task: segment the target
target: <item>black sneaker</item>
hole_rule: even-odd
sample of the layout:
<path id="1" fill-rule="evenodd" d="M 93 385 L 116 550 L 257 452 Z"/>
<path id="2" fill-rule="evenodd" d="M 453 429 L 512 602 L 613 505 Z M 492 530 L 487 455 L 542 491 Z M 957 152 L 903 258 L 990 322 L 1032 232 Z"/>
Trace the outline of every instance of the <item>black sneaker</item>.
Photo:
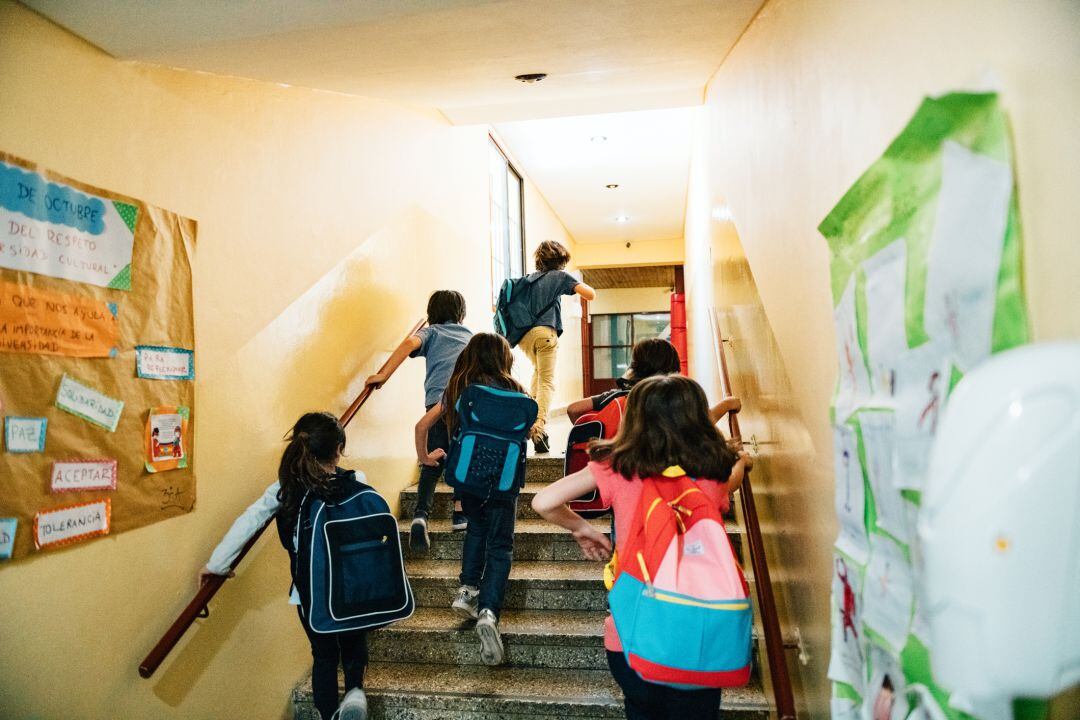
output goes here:
<path id="1" fill-rule="evenodd" d="M 468 520 L 464 512 L 455 510 L 452 514 L 452 530 L 457 531 L 462 531 L 466 529 L 468 524 Z"/>
<path id="2" fill-rule="evenodd" d="M 410 532 L 410 549 L 415 552 L 426 553 L 430 548 L 430 539 L 428 531 L 426 518 L 422 517 L 415 517 L 412 522 Z"/>
<path id="3" fill-rule="evenodd" d="M 546 454 L 550 452 L 549 436 L 545 433 L 542 433 L 533 440 L 534 447 L 536 454 Z"/>

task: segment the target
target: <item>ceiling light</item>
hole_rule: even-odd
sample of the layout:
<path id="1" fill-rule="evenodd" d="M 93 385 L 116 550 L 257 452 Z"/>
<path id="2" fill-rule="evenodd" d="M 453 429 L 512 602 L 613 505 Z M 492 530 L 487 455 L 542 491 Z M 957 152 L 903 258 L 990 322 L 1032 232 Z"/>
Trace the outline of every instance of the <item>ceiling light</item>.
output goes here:
<path id="1" fill-rule="evenodd" d="M 616 223 L 624 223 L 628 222 L 629 218 L 628 216 L 624 215 L 620 215 L 615 218 Z"/>
<path id="2" fill-rule="evenodd" d="M 619 187 L 619 185 L 617 184 L 607 184 L 605 187 L 608 189 L 615 189 Z"/>
<path id="3" fill-rule="evenodd" d="M 606 141 L 608 137 L 601 135 L 595 135 L 590 138 L 590 141 L 594 143 L 602 143 Z"/>
<path id="4" fill-rule="evenodd" d="M 523 83 L 530 84 L 536 83 L 542 81 L 547 77 L 547 73 L 529 73 L 525 74 L 515 75 L 515 79 Z"/>

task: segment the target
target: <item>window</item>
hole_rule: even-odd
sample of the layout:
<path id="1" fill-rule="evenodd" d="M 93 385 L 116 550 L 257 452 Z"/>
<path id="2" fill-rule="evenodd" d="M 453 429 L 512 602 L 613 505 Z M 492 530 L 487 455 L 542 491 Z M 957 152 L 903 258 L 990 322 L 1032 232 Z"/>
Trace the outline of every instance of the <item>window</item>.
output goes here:
<path id="1" fill-rule="evenodd" d="M 670 312 L 644 312 L 640 313 L 610 314 L 597 314 L 592 316 L 593 379 L 611 379 L 620 377 L 629 369 L 633 345 L 642 340 L 653 338 L 670 339 Z"/>
<path id="2" fill-rule="evenodd" d="M 497 301 L 498 293 L 505 279 L 524 275 L 523 189 L 522 177 L 512 166 L 496 143 L 489 138 L 490 147 L 489 151 L 490 213 L 491 244 L 492 300 L 493 308 Z"/>

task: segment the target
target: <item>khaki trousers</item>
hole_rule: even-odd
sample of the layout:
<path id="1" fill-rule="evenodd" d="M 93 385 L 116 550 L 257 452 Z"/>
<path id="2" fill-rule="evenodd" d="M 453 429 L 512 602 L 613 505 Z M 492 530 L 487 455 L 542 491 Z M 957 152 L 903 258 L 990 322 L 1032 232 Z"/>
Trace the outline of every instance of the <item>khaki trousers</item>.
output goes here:
<path id="1" fill-rule="evenodd" d="M 548 411 L 555 388 L 554 379 L 558 336 L 553 328 L 545 326 L 533 327 L 522 339 L 518 345 L 535 367 L 530 391 L 538 405 L 538 415 L 534 430 L 534 434 L 544 431 Z"/>

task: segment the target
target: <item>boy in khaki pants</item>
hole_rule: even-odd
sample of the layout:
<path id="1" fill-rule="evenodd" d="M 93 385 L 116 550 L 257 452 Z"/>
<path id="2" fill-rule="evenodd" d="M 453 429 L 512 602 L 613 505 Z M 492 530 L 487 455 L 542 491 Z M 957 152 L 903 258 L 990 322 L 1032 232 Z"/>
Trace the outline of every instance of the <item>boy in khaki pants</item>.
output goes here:
<path id="1" fill-rule="evenodd" d="M 596 298 L 596 291 L 563 270 L 570 260 L 570 254 L 563 245 L 555 241 L 547 240 L 540 244 L 534 255 L 536 272 L 529 276 L 533 286 L 529 300 L 535 319 L 533 326 L 518 343 L 535 368 L 531 385 L 531 395 L 536 399 L 539 409 L 537 420 L 530 434 L 537 453 L 547 453 L 550 449 L 548 436 L 545 430 L 548 410 L 554 390 L 554 377 L 558 337 L 563 333 L 560 296 L 577 294 L 590 301 Z"/>

